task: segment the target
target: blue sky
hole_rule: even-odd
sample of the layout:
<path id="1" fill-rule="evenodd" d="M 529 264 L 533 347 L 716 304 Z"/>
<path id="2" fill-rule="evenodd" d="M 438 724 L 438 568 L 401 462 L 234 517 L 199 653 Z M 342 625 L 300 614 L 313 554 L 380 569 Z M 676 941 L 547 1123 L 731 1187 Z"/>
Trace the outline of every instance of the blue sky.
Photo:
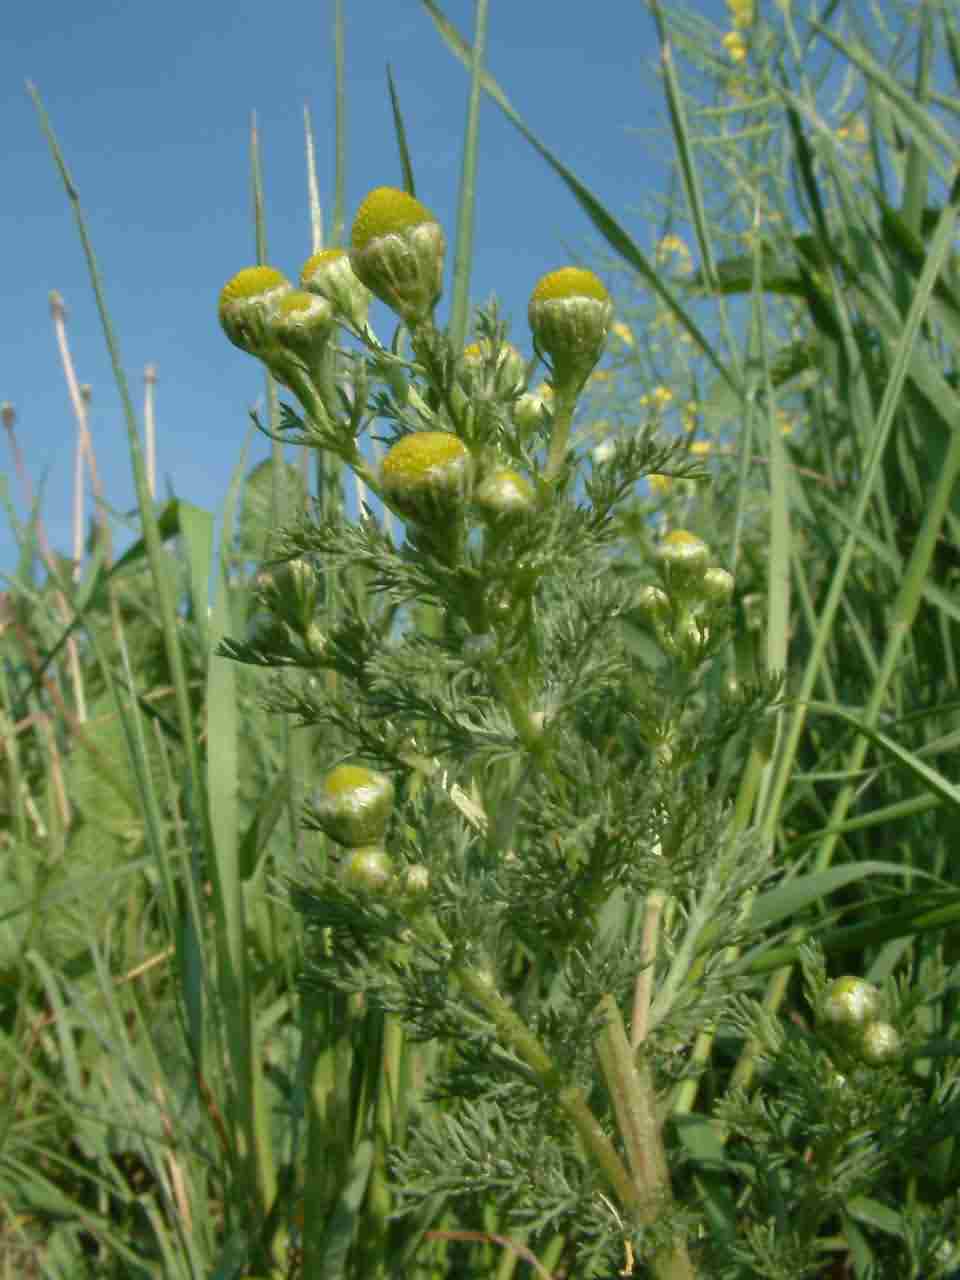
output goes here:
<path id="1" fill-rule="evenodd" d="M 53 5 L 17 4 L 5 15 L 0 61 L 0 113 L 6 150 L 0 218 L 5 320 L 0 348 L 0 399 L 15 406 L 19 441 L 35 486 L 45 480 L 44 512 L 53 545 L 69 550 L 74 425 L 50 320 L 49 291 L 63 295 L 78 379 L 92 386 L 92 432 L 108 500 L 121 510 L 134 503 L 123 421 L 72 216 L 23 83 L 36 83 L 60 140 L 90 226 L 134 399 L 141 404 L 144 366 L 157 365 L 158 468 L 161 486 L 200 506 L 219 510 L 247 428 L 247 411 L 263 388 L 257 364 L 227 343 L 216 323 L 216 299 L 224 281 L 255 259 L 249 189 L 249 125 L 255 110 L 261 133 L 270 262 L 293 275 L 310 251 L 302 127 L 303 105 L 312 111 L 322 198 L 330 200 L 333 177 L 332 0 L 286 0 L 268 21 L 265 6 L 209 0 L 198 4 L 54 0 Z M 654 232 L 638 212 L 665 191 L 671 155 L 656 68 L 656 39 L 646 6 L 634 0 L 605 0 L 589 9 L 552 0 L 491 0 L 487 64 L 527 123 L 648 246 Z M 369 188 L 401 181 L 385 81 L 385 63 L 391 63 L 406 121 L 420 197 L 453 235 L 468 81 L 417 0 L 346 0 L 347 222 Z M 483 102 L 473 295 L 479 302 L 495 291 L 521 345 L 527 345 L 525 302 L 539 275 L 598 245 L 589 223 L 567 191 L 489 101 Z M 444 11 L 465 32 L 473 29 L 471 0 L 445 0 Z M 5 521 L 0 522 L 0 572 L 14 567 L 15 544 Z M 4 470 L 21 517 L 25 510 L 4 435 Z M 711 0 L 700 10 L 723 25 L 724 4 Z M 258 438 L 251 460 L 266 454 Z"/>

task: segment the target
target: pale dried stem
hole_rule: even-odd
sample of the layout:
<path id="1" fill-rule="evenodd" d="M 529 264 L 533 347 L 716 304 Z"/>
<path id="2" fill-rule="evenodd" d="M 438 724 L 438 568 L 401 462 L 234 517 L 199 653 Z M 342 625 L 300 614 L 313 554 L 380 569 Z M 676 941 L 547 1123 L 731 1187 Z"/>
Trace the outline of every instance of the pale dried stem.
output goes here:
<path id="1" fill-rule="evenodd" d="M 655 962 L 658 944 L 660 924 L 665 904 L 665 895 L 659 891 L 652 891 L 645 901 L 640 952 L 640 967 L 635 983 L 631 1025 L 631 1047 L 635 1052 L 645 1041 L 647 1036 L 655 973 Z"/>

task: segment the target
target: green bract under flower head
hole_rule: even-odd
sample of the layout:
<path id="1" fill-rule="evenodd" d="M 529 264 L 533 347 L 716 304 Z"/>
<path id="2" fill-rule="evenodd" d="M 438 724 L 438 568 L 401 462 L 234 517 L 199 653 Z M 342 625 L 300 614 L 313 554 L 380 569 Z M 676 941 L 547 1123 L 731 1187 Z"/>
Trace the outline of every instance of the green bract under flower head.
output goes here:
<path id="1" fill-rule="evenodd" d="M 329 300 L 341 317 L 355 328 L 361 331 L 365 326 L 371 295 L 370 291 L 357 277 L 352 267 L 349 252 L 340 248 L 333 248 L 318 252 L 310 257 L 303 266 L 300 279 L 302 288 Z"/>
<path id="2" fill-rule="evenodd" d="M 552 361 L 555 383 L 576 393 L 580 390 L 601 356 L 613 315 L 612 303 L 604 284 L 589 270 L 572 266 L 559 269 L 541 278 L 531 294 L 528 311 L 529 321 L 537 349 Z"/>
<path id="3" fill-rule="evenodd" d="M 271 312 L 292 287 L 280 271 L 267 265 L 242 269 L 221 289 L 218 312 L 221 325 L 230 341 L 243 350 L 260 356 L 269 345 L 266 331 L 266 322 Z"/>
<path id="4" fill-rule="evenodd" d="M 468 449 L 459 438 L 448 432 L 424 432 L 412 433 L 398 441 L 387 453 L 382 466 L 382 482 L 385 493 L 401 513 L 425 521 L 448 515 L 458 508 L 466 498 L 472 477 L 472 460 Z"/>
<path id="5" fill-rule="evenodd" d="M 397 189 L 382 186 L 369 193 L 357 213 L 351 233 L 351 264 L 356 275 L 372 292 L 400 315 L 409 326 L 414 327 L 429 317 L 441 293 L 445 246 L 443 231 L 429 210 L 415 198 Z"/>

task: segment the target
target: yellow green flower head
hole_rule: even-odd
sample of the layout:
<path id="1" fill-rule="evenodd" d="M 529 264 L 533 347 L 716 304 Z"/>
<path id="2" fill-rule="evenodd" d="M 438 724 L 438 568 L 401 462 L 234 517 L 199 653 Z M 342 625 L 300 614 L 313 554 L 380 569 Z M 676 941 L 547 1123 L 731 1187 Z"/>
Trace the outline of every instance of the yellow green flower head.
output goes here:
<path id="1" fill-rule="evenodd" d="M 901 1039 L 895 1028 L 889 1023 L 878 1020 L 867 1025 L 864 1029 L 858 1046 L 860 1059 L 869 1067 L 881 1067 L 897 1059 L 901 1051 Z"/>
<path id="2" fill-rule="evenodd" d="M 313 799 L 313 814 L 319 826 L 334 840 L 349 847 L 367 845 L 382 840 L 394 801 L 394 785 L 388 776 L 371 769 L 354 765 L 340 765 L 327 774 Z"/>
<path id="3" fill-rule="evenodd" d="M 220 295 L 220 306 L 221 310 L 233 302 L 259 297 L 289 283 L 280 271 L 268 266 L 256 266 L 240 270 L 223 288 Z"/>
<path id="4" fill-rule="evenodd" d="M 568 392 L 579 393 L 590 373 L 599 361 L 613 317 L 612 303 L 604 285 L 594 273 L 583 268 L 569 266 L 547 274 L 537 284 L 530 298 L 528 315 L 536 349 L 552 362 L 555 382 L 565 387 Z"/>
<path id="5" fill-rule="evenodd" d="M 351 264 L 356 275 L 373 293 L 399 314 L 410 328 L 428 319 L 441 293 L 445 246 L 443 231 L 430 211 L 415 198 L 398 189 L 382 187 L 371 192 L 360 206 L 351 233 Z"/>
<path id="6" fill-rule="evenodd" d="M 291 286 L 281 272 L 269 266 L 256 266 L 240 270 L 221 290 L 218 310 L 221 325 L 230 341 L 243 350 L 253 354 L 261 354 L 267 344 L 265 323 L 271 311 L 285 294 L 290 291 Z"/>
<path id="7" fill-rule="evenodd" d="M 427 521 L 434 517 L 450 514 L 464 501 L 472 478 L 472 460 L 469 451 L 458 437 L 448 432 L 424 431 L 410 434 L 399 441 L 389 450 L 383 462 L 381 475 L 384 491 L 395 507 L 404 515 Z"/>
<path id="8" fill-rule="evenodd" d="M 340 247 L 321 251 L 311 256 L 304 265 L 301 272 L 301 287 L 328 300 L 343 320 L 361 332 L 365 327 L 371 295 L 370 291 L 355 275 L 348 252 Z"/>
<path id="9" fill-rule="evenodd" d="M 657 553 L 658 564 L 667 592 L 677 600 L 686 600 L 702 597 L 702 581 L 710 562 L 710 551 L 706 543 L 696 535 L 686 530 L 675 530 L 664 536 L 659 545 Z"/>
<path id="10" fill-rule="evenodd" d="M 334 326 L 334 311 L 331 303 L 325 299 L 303 291 L 291 290 L 280 299 L 267 318 L 266 327 L 273 344 L 264 357 L 274 375 L 299 395 L 311 379 L 315 380 L 321 373 L 321 358 L 326 348 Z"/>
<path id="11" fill-rule="evenodd" d="M 301 323 L 318 315 L 330 316 L 331 310 L 329 304 L 324 305 L 326 301 L 306 291 L 300 290 L 291 290 L 277 304 L 274 313 L 275 317 L 291 323 Z"/>
<path id="12" fill-rule="evenodd" d="M 595 274 L 587 269 L 569 266 L 555 271 L 541 278 L 531 296 L 531 304 L 542 301 L 580 297 L 592 298 L 601 302 L 610 302 L 609 293 L 603 284 Z"/>
<path id="13" fill-rule="evenodd" d="M 827 988 L 820 1011 L 820 1021 L 835 1033 L 848 1036 L 852 1033 L 858 1037 L 867 1025 L 875 1021 L 882 1012 L 882 999 L 879 990 L 866 980 L 856 976 L 843 976 L 832 981 Z"/>
<path id="14" fill-rule="evenodd" d="M 301 272 L 301 287 L 307 288 L 313 274 L 317 270 L 348 257 L 348 251 L 342 248 L 329 248 L 315 253 L 305 262 Z"/>
<path id="15" fill-rule="evenodd" d="M 434 216 L 420 201 L 401 190 L 389 187 L 379 187 L 370 192 L 361 204 L 354 221 L 351 234 L 351 248 L 356 251 L 362 251 L 373 239 L 423 224 L 437 222 Z"/>
<path id="16" fill-rule="evenodd" d="M 476 489 L 474 500 L 484 517 L 492 523 L 498 523 L 529 514 L 534 510 L 535 498 L 533 487 L 525 477 L 512 468 L 500 467 L 492 471 Z"/>

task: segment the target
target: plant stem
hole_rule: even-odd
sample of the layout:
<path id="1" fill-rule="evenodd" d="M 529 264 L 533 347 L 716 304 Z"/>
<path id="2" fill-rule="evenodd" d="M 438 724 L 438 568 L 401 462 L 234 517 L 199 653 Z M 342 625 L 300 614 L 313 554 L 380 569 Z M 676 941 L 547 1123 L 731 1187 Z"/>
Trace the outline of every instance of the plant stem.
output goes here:
<path id="1" fill-rule="evenodd" d="M 454 972 L 466 992 L 482 1007 L 493 1021 L 501 1038 L 532 1070 L 543 1088 L 551 1093 L 571 1121 L 584 1146 L 628 1214 L 638 1224 L 652 1224 L 661 1214 L 666 1171 L 662 1153 L 646 1171 L 650 1179 L 631 1177 L 579 1088 L 566 1083 L 559 1069 L 541 1042 L 487 979 L 473 968 L 460 965 Z M 618 1069 L 617 1080 L 632 1089 L 630 1119 L 633 1134 L 641 1145 L 655 1134 L 655 1110 L 650 1086 L 644 1093 L 633 1069 L 631 1053 L 620 1023 L 624 1046 L 632 1073 L 624 1077 L 622 1052 L 616 1051 Z M 657 1280 L 694 1280 L 694 1272 L 682 1244 L 672 1247 L 669 1256 L 661 1256 L 652 1263 Z"/>

